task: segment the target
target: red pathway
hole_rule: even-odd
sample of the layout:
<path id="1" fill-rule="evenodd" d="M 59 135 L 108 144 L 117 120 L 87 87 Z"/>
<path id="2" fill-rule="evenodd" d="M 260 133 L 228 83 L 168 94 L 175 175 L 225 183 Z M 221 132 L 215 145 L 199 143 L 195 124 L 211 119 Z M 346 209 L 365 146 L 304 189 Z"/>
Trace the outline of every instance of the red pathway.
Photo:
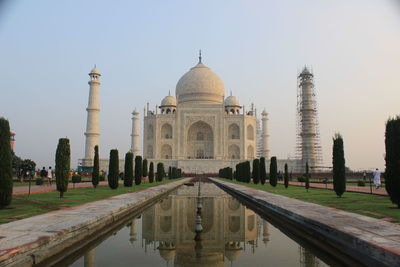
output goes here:
<path id="1" fill-rule="evenodd" d="M 367 185 L 363 187 L 346 185 L 346 191 L 349 192 L 367 193 L 370 194 L 370 189 L 369 185 Z M 327 184 L 327 185 L 319 183 L 310 183 L 310 187 L 313 188 L 317 188 L 333 190 L 333 184 Z M 385 188 L 384 187 L 382 188 L 376 189 L 375 186 L 372 186 L 372 193 L 378 195 L 382 195 L 386 196 L 388 195 Z M 304 183 L 296 182 L 292 181 L 288 183 L 293 186 L 304 186 Z M 282 183 L 284 182 L 280 181 L 277 183 L 284 184 Z"/>
<path id="2" fill-rule="evenodd" d="M 53 181 L 51 185 L 50 185 L 46 183 L 42 185 L 36 185 L 35 186 L 34 181 L 31 186 L 31 193 L 42 193 L 56 191 L 56 185 Z M 29 186 L 14 186 L 13 189 L 13 195 L 24 195 L 28 194 L 29 190 Z M 84 182 L 80 183 L 76 183 L 74 188 L 84 188 L 93 187 L 92 183 L 90 182 Z M 99 182 L 100 187 L 101 186 L 108 185 L 108 181 L 106 181 Z M 68 188 L 73 188 L 73 184 L 69 182 Z"/>

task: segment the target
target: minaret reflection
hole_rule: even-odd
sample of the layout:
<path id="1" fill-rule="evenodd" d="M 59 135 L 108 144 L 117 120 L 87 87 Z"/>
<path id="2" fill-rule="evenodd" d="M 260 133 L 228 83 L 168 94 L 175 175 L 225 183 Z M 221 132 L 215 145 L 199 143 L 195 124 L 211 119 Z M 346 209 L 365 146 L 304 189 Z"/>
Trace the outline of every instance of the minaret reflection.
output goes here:
<path id="1" fill-rule="evenodd" d="M 305 267 L 316 267 L 320 266 L 318 258 L 312 254 L 312 252 L 307 249 L 303 247 L 299 246 L 300 260 L 300 266 Z"/>
<path id="2" fill-rule="evenodd" d="M 265 245 L 266 246 L 269 240 L 269 235 L 270 237 L 268 226 L 268 222 L 265 220 L 263 220 L 262 226 L 263 230 L 263 234 L 262 232 L 263 238 L 263 242 Z"/>
<path id="3" fill-rule="evenodd" d="M 131 221 L 130 230 L 130 239 L 129 239 L 132 245 L 134 246 L 137 239 L 136 221 L 136 218 L 135 218 Z"/>
<path id="4" fill-rule="evenodd" d="M 92 249 L 87 251 L 84 255 L 84 267 L 94 267 L 95 265 L 95 248 Z"/>
<path id="5" fill-rule="evenodd" d="M 247 242 L 256 247 L 258 234 L 257 215 L 252 211 L 243 206 L 235 199 L 228 194 L 211 183 L 204 182 L 195 184 L 195 186 L 182 186 L 172 193 L 165 199 L 150 208 L 143 213 L 142 228 L 142 233 L 145 244 L 158 243 L 157 249 L 164 260 L 178 266 L 225 266 L 225 258 L 232 262 L 239 257 Z"/>

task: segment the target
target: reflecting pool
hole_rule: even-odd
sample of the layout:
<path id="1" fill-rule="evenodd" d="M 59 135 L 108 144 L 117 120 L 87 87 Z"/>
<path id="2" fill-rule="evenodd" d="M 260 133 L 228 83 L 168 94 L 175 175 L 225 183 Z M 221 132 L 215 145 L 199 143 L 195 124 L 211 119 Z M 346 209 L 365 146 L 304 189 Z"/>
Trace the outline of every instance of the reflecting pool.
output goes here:
<path id="1" fill-rule="evenodd" d="M 254 212 L 243 205 L 230 195 L 211 183 L 195 183 L 194 186 L 182 186 L 165 198 L 144 211 L 127 222 L 126 227 L 121 228 L 98 244 L 80 252 L 81 256 L 69 266 L 226 266 L 328 266 L 308 249 L 301 246 Z M 195 242 L 196 230 L 199 230 Z"/>

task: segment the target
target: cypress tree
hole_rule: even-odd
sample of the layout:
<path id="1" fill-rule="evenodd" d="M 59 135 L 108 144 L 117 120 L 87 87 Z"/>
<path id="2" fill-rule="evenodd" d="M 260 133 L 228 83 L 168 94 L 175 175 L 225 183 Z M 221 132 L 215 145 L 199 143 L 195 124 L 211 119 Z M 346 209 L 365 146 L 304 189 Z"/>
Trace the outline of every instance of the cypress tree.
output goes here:
<path id="1" fill-rule="evenodd" d="M 174 179 L 178 178 L 177 169 L 176 167 L 172 167 L 172 178 Z"/>
<path id="2" fill-rule="evenodd" d="M 143 160 L 142 170 L 143 172 L 143 177 L 147 177 L 148 175 L 148 162 L 146 158 L 144 159 Z"/>
<path id="3" fill-rule="evenodd" d="M 10 131 L 9 121 L 3 118 L 0 118 L 0 208 L 6 207 L 10 205 L 12 200 L 13 183 L 12 176 L 12 155 L 10 143 L 11 136 Z"/>
<path id="4" fill-rule="evenodd" d="M 289 182 L 289 178 L 288 167 L 287 163 L 285 163 L 284 170 L 284 184 L 285 188 L 288 188 Z"/>
<path id="5" fill-rule="evenodd" d="M 99 183 L 99 155 L 98 146 L 97 144 L 94 148 L 94 159 L 93 164 L 92 181 L 93 187 L 96 188 Z"/>
<path id="6" fill-rule="evenodd" d="M 154 182 L 154 163 L 152 162 L 150 162 L 149 171 L 149 182 L 152 183 Z"/>
<path id="7" fill-rule="evenodd" d="M 252 169 L 253 182 L 254 184 L 258 184 L 260 180 L 260 163 L 259 159 L 254 159 L 253 162 L 253 171 Z"/>
<path id="8" fill-rule="evenodd" d="M 239 181 L 239 164 L 236 164 L 235 166 L 234 179 L 237 181 Z"/>
<path id="9" fill-rule="evenodd" d="M 262 185 L 264 185 L 266 181 L 266 170 L 265 157 L 261 157 L 260 160 L 260 180 Z"/>
<path id="10" fill-rule="evenodd" d="M 395 118 L 391 118 L 387 121 L 386 125 L 385 138 L 385 153 L 386 151 L 385 160 L 386 165 L 385 172 L 385 187 L 391 200 L 393 204 L 397 204 L 398 208 L 400 208 L 400 117 L 398 116 Z"/>
<path id="11" fill-rule="evenodd" d="M 136 156 L 135 159 L 135 183 L 136 185 L 140 185 L 141 184 L 142 174 L 143 176 L 142 167 L 142 157 L 140 156 Z"/>
<path id="12" fill-rule="evenodd" d="M 308 162 L 306 162 L 306 166 L 305 179 L 305 187 L 308 193 L 309 185 L 310 181 L 309 168 Z"/>
<path id="13" fill-rule="evenodd" d="M 276 157 L 271 157 L 270 168 L 270 184 L 274 187 L 276 187 L 277 183 L 277 161 Z"/>
<path id="14" fill-rule="evenodd" d="M 172 168 L 173 167 L 169 166 L 168 171 L 168 179 L 172 179 Z"/>
<path id="15" fill-rule="evenodd" d="M 129 187 L 133 186 L 133 153 L 129 152 L 125 155 L 124 174 L 124 186 Z"/>
<path id="16" fill-rule="evenodd" d="M 333 142 L 333 181 L 334 189 L 337 195 L 337 196 L 341 197 L 346 190 L 345 164 L 344 149 L 343 140 L 342 136 L 338 133 L 334 135 Z"/>
<path id="17" fill-rule="evenodd" d="M 233 169 L 229 167 L 228 168 L 228 175 L 227 176 L 229 177 L 226 177 L 230 180 L 234 179 L 233 178 Z"/>
<path id="18" fill-rule="evenodd" d="M 159 182 L 163 180 L 165 170 L 164 169 L 163 162 L 162 164 L 161 162 L 157 164 L 157 173 L 156 180 Z"/>
<path id="19" fill-rule="evenodd" d="M 66 191 L 67 192 L 70 173 L 70 148 L 69 139 L 65 138 L 60 138 L 58 144 L 56 152 L 55 165 L 56 186 L 58 191 L 60 192 L 60 197 L 61 199 Z"/>
<path id="20" fill-rule="evenodd" d="M 110 151 L 109 166 L 108 181 L 109 187 L 112 189 L 117 189 L 119 184 L 118 185 L 119 175 L 119 158 L 118 151 L 117 149 L 113 149 L 111 150 Z"/>
<path id="21" fill-rule="evenodd" d="M 250 163 L 251 162 L 247 161 L 246 160 L 244 169 L 245 173 L 245 181 L 246 183 L 250 183 L 251 177 L 251 168 Z"/>

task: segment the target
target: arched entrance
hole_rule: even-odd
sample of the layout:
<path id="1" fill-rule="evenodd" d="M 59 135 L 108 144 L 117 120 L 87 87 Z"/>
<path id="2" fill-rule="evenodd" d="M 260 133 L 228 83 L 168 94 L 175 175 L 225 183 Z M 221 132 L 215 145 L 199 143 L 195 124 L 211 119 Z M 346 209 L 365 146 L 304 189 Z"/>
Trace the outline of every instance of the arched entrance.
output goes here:
<path id="1" fill-rule="evenodd" d="M 187 158 L 192 159 L 212 159 L 214 156 L 213 133 L 212 129 L 210 125 L 202 121 L 198 121 L 190 126 L 188 131 L 186 149 L 187 147 Z"/>

